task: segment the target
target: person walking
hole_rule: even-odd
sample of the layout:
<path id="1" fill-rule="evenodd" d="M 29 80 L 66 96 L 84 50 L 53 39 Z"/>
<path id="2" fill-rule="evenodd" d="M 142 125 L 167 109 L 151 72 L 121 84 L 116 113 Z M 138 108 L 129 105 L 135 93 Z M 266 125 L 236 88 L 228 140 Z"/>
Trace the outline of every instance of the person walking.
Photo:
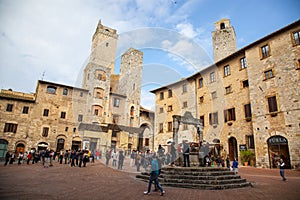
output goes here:
<path id="1" fill-rule="evenodd" d="M 144 192 L 144 195 L 149 195 L 151 190 L 152 181 L 156 182 L 155 183 L 155 184 L 160 191 L 161 192 L 161 196 L 162 196 L 166 193 L 165 192 L 160 184 L 158 180 L 159 172 L 159 165 L 158 163 L 156 154 L 154 153 L 152 157 L 151 168 L 151 169 L 148 185 L 148 190 Z"/>
<path id="2" fill-rule="evenodd" d="M 235 174 L 239 173 L 238 172 L 238 163 L 236 159 L 237 158 L 235 158 L 232 164 L 232 168 L 233 168 Z"/>
<path id="3" fill-rule="evenodd" d="M 281 176 L 283 181 L 284 181 L 288 180 L 285 178 L 284 171 L 285 167 L 285 163 L 282 158 L 281 158 L 279 162 L 280 172 L 280 176 Z"/>

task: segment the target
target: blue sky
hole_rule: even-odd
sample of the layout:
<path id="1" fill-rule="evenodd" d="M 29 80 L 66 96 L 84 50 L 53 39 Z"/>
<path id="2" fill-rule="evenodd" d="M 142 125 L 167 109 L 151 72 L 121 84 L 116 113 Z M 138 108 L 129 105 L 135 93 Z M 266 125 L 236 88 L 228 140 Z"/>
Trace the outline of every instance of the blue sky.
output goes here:
<path id="1" fill-rule="evenodd" d="M 190 75 L 210 64 L 213 59 L 212 50 L 211 33 L 214 29 L 214 22 L 224 18 L 229 18 L 235 29 L 238 49 L 243 47 L 299 19 L 299 13 L 300 1 L 296 0 L 194 0 L 187 1 L 179 0 L 154 0 L 150 1 L 140 0 L 67 0 L 63 1 L 53 0 L 0 0 L 0 85 L 1 89 L 11 88 L 16 91 L 31 93 L 35 91 L 37 80 L 41 79 L 44 72 L 44 80 L 75 86 L 79 80 L 79 76 L 90 53 L 91 39 L 100 18 L 105 26 L 116 29 L 120 36 L 117 57 L 130 45 L 144 52 L 144 65 L 142 103 L 146 108 L 153 109 L 154 97 L 148 91 Z M 116 59 L 116 71 L 120 63 Z M 131 37 L 129 44 L 125 37 Z"/>

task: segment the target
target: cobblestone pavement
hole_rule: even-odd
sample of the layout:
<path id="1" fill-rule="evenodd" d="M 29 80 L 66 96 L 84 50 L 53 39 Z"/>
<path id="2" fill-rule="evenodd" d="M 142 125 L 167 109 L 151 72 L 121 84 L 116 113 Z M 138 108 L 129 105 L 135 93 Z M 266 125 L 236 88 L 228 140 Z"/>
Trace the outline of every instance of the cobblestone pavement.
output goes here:
<path id="1" fill-rule="evenodd" d="M 197 199 L 225 199 L 268 199 L 293 200 L 300 199 L 300 171 L 290 170 L 286 170 L 287 181 L 282 181 L 280 177 L 278 169 L 261 169 L 250 167 L 239 167 L 239 174 L 244 178 L 253 183 L 253 187 L 224 190 L 206 190 L 188 189 L 165 187 L 166 194 L 162 196 L 158 193 L 153 192 L 149 195 L 142 195 L 147 187 L 147 183 L 135 179 L 136 169 L 129 166 L 130 159 L 126 158 L 123 169 L 119 170 L 104 165 L 104 160 L 97 161 L 93 164 L 89 162 L 86 168 L 73 167 L 55 162 L 53 167 L 45 168 L 40 164 L 29 165 L 25 164 L 19 166 L 16 164 L 5 166 L 1 162 L 0 171 L 0 200 L 8 199 L 10 200 L 29 199 L 33 200 L 38 199 L 52 200 L 53 199 L 69 200 L 83 199 L 108 200 L 112 199 L 117 200 L 122 200 L 147 199 L 145 200 L 160 199 L 184 200 Z"/>

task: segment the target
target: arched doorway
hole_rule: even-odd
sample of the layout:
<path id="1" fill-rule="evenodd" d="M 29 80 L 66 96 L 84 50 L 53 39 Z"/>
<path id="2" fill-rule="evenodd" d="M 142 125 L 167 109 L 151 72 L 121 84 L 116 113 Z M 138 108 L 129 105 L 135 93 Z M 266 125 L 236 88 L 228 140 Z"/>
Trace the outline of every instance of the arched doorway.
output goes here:
<path id="1" fill-rule="evenodd" d="M 236 138 L 232 137 L 231 136 L 228 140 L 229 152 L 229 158 L 231 161 L 235 159 L 236 158 L 238 158 L 238 153 L 237 142 Z"/>
<path id="2" fill-rule="evenodd" d="M 57 152 L 61 152 L 59 151 L 64 150 L 65 139 L 61 138 L 60 137 L 57 141 L 56 153 Z"/>
<path id="3" fill-rule="evenodd" d="M 151 134 L 151 129 L 149 125 L 147 124 L 142 124 L 140 127 L 142 130 L 139 134 L 137 150 L 140 151 L 145 151 L 150 149 L 154 149 L 154 140 L 152 132 Z"/>
<path id="4" fill-rule="evenodd" d="M 278 135 L 270 137 L 267 141 L 268 145 L 269 159 L 270 168 L 277 168 L 277 163 L 281 157 L 283 159 L 286 165 L 286 168 L 291 168 L 290 158 L 289 153 L 288 144 L 288 140 L 284 137 Z"/>
<path id="5" fill-rule="evenodd" d="M 0 160 L 4 160 L 5 158 L 5 157 L 7 150 L 8 145 L 8 141 L 4 140 L 5 139 L 0 139 Z"/>
<path id="6" fill-rule="evenodd" d="M 25 145 L 22 143 L 18 143 L 16 146 L 15 154 L 18 155 L 20 151 L 21 152 L 24 153 L 25 151 Z"/>

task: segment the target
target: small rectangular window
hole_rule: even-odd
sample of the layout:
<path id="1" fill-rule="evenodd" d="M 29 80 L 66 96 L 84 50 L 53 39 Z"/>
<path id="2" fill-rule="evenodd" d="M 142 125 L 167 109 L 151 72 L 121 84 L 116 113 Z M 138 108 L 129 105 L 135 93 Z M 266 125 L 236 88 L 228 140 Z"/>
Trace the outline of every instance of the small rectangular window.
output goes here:
<path id="1" fill-rule="evenodd" d="M 120 100 L 118 98 L 114 98 L 114 101 L 113 106 L 115 107 L 119 107 Z"/>
<path id="2" fill-rule="evenodd" d="M 218 124 L 218 112 L 214 112 L 216 113 L 210 113 L 209 116 L 209 121 L 210 125 Z"/>
<path id="3" fill-rule="evenodd" d="M 273 96 L 268 98 L 268 103 L 269 111 L 270 113 L 274 112 L 278 112 L 277 104 L 276 97 L 277 96 Z"/>
<path id="4" fill-rule="evenodd" d="M 172 90 L 170 88 L 168 91 L 168 96 L 169 98 L 172 97 Z"/>
<path id="5" fill-rule="evenodd" d="M 172 109 L 172 105 L 169 105 L 168 108 L 168 112 L 170 112 L 174 109 Z"/>
<path id="6" fill-rule="evenodd" d="M 248 80 L 245 80 L 242 82 L 243 88 L 249 87 L 249 83 Z"/>
<path id="7" fill-rule="evenodd" d="M 185 93 L 187 92 L 187 84 L 185 82 L 182 86 L 182 92 Z"/>
<path id="8" fill-rule="evenodd" d="M 273 70 L 271 69 L 264 72 L 264 78 L 265 80 L 270 79 L 274 77 Z"/>
<path id="9" fill-rule="evenodd" d="M 183 108 L 187 108 L 188 106 L 186 101 L 184 102 L 183 103 Z"/>
<path id="10" fill-rule="evenodd" d="M 300 43 L 300 30 L 293 32 L 292 37 L 293 35 L 293 44 L 295 45 L 299 45 Z"/>
<path id="11" fill-rule="evenodd" d="M 172 126 L 172 122 L 168 122 L 168 132 L 169 132 L 173 131 Z"/>
<path id="12" fill-rule="evenodd" d="M 7 104 L 6 112 L 7 111 L 8 112 L 12 112 L 13 108 L 13 104 Z"/>
<path id="13" fill-rule="evenodd" d="M 28 106 L 24 106 L 23 109 L 22 113 L 24 114 L 28 114 L 29 108 Z"/>
<path id="14" fill-rule="evenodd" d="M 210 73 L 210 83 L 212 83 L 216 81 L 215 72 L 211 72 L 213 73 Z"/>
<path id="15" fill-rule="evenodd" d="M 199 84 L 199 88 L 203 88 L 203 78 L 200 78 L 198 82 Z"/>
<path id="16" fill-rule="evenodd" d="M 245 118 L 249 120 L 251 119 L 252 115 L 251 108 L 251 104 L 248 104 L 244 105 Z"/>
<path id="17" fill-rule="evenodd" d="M 231 75 L 230 74 L 230 69 L 229 65 L 226 65 L 224 68 L 224 77 Z"/>
<path id="18" fill-rule="evenodd" d="M 164 92 L 160 92 L 160 100 L 163 100 L 164 98 Z"/>
<path id="19" fill-rule="evenodd" d="M 231 109 L 224 110 L 224 120 L 225 122 L 230 121 L 235 121 L 236 120 L 235 113 L 235 108 L 231 108 Z"/>
<path id="20" fill-rule="evenodd" d="M 61 112 L 61 114 L 60 118 L 65 119 L 66 117 L 66 112 Z"/>
<path id="21" fill-rule="evenodd" d="M 253 135 L 250 135 L 246 136 L 246 139 L 248 146 L 249 149 L 254 149 L 254 139 Z"/>
<path id="22" fill-rule="evenodd" d="M 162 133 L 163 131 L 163 123 L 160 123 L 159 126 L 159 132 Z"/>
<path id="23" fill-rule="evenodd" d="M 204 128 L 204 120 L 205 118 L 203 114 L 201 117 L 200 115 L 200 125 L 201 123 Z"/>
<path id="24" fill-rule="evenodd" d="M 227 86 L 226 88 L 225 86 L 225 93 L 228 94 L 232 93 L 232 89 L 231 86 Z"/>
<path id="25" fill-rule="evenodd" d="M 83 92 L 80 92 L 79 95 L 81 97 L 83 97 Z"/>
<path id="26" fill-rule="evenodd" d="M 80 114 L 78 116 L 78 122 L 82 122 L 83 118 L 83 116 L 84 115 Z"/>
<path id="27" fill-rule="evenodd" d="M 269 46 L 267 45 L 263 46 L 261 48 L 261 58 L 263 59 L 270 56 Z"/>
<path id="28" fill-rule="evenodd" d="M 217 92 L 215 91 L 211 93 L 212 99 L 216 99 L 217 97 Z"/>
<path id="29" fill-rule="evenodd" d="M 204 96 L 200 96 L 202 97 L 199 97 L 199 103 L 203 103 L 204 101 Z"/>
<path id="30" fill-rule="evenodd" d="M 48 116 L 49 114 L 49 109 L 44 109 L 43 116 Z"/>
<path id="31" fill-rule="evenodd" d="M 65 132 L 68 132 L 68 127 L 65 127 Z"/>
<path id="32" fill-rule="evenodd" d="M 244 57 L 240 59 L 240 65 L 241 69 L 247 68 L 246 57 Z"/>
<path id="33" fill-rule="evenodd" d="M 73 128 L 73 132 L 75 133 L 76 132 L 76 128 Z"/>
<path id="34" fill-rule="evenodd" d="M 4 132 L 9 132 L 16 133 L 17 131 L 18 124 L 9 123 L 5 123 L 4 130 Z"/>
<path id="35" fill-rule="evenodd" d="M 49 129 L 49 127 L 43 127 L 42 134 L 43 137 L 48 137 Z"/>
<path id="36" fill-rule="evenodd" d="M 163 113 L 163 108 L 160 108 L 160 112 L 158 113 Z"/>

